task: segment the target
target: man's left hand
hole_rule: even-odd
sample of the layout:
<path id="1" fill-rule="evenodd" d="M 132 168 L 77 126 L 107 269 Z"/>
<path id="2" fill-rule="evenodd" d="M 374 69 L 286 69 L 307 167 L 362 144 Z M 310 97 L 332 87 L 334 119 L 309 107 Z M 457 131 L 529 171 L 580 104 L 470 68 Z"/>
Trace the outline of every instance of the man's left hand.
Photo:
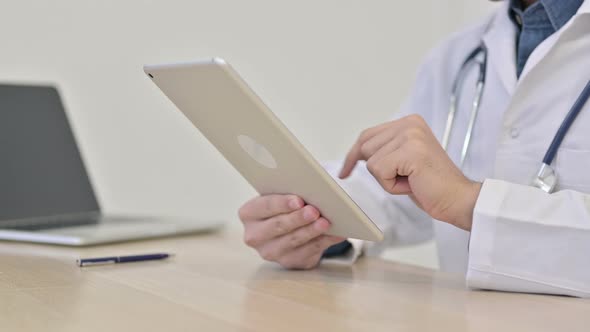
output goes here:
<path id="1" fill-rule="evenodd" d="M 392 194 L 405 194 L 410 196 L 416 204 L 433 218 L 452 224 L 464 230 L 471 230 L 473 212 L 481 187 L 481 183 L 474 182 L 465 177 L 459 168 L 457 168 L 442 147 L 423 118 L 417 115 L 411 115 L 406 117 L 365 130 L 350 150 L 340 174 L 340 178 L 344 179 L 351 174 L 358 161 L 365 160 L 369 171 L 386 191 Z"/>

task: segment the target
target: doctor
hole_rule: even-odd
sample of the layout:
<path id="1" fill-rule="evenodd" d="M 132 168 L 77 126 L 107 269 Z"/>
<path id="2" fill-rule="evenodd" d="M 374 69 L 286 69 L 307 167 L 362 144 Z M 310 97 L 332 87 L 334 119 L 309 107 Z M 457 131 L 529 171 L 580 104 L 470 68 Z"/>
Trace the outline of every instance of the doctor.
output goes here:
<path id="1" fill-rule="evenodd" d="M 339 174 L 341 184 L 386 234 L 386 242 L 363 246 L 367 254 L 377 254 L 386 246 L 422 241 L 434 235 L 437 242 L 442 270 L 465 274 L 469 288 L 590 297 L 590 102 L 586 102 L 590 87 L 590 0 L 507 0 L 496 13 L 479 24 L 452 36 L 430 54 L 420 69 L 412 92 L 397 119 L 366 130 L 360 136 L 341 167 L 328 169 Z M 331 224 L 314 208 L 293 195 L 273 195 L 254 198 L 242 206 L 238 212 L 245 227 L 244 242 L 257 250 L 264 259 L 277 262 L 286 268 L 309 269 L 318 265 L 326 249 L 349 247 L 341 238 L 325 235 Z M 354 244 L 346 256 L 354 260 L 361 247 Z M 366 167 L 356 165 L 366 160 Z"/>

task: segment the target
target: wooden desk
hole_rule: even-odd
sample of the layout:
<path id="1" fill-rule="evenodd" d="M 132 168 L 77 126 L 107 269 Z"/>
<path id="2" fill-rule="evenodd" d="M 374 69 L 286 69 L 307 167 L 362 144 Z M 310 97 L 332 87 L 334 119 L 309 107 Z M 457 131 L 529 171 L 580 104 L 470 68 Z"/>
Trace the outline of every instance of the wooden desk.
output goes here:
<path id="1" fill-rule="evenodd" d="M 462 278 L 413 267 L 372 259 L 362 259 L 353 268 L 333 267 L 306 272 L 286 271 L 261 261 L 255 253 L 242 245 L 237 231 L 225 231 L 218 234 L 184 237 L 78 249 L 14 243 L 0 243 L 0 331 L 12 332 L 31 331 L 89 332 L 96 331 L 298 331 L 520 331 L 590 331 L 590 301 L 572 298 L 465 290 Z M 80 269 L 73 262 L 79 257 L 139 253 L 168 250 L 177 254 L 173 260 L 86 268 Z"/>

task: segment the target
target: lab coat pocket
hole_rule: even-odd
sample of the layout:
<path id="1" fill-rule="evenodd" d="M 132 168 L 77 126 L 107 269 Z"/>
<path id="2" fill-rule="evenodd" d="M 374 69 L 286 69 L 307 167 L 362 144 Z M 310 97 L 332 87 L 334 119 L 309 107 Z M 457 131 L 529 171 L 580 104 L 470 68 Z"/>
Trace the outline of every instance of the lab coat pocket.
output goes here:
<path id="1" fill-rule="evenodd" d="M 590 150 L 561 148 L 558 152 L 556 160 L 556 169 L 558 180 L 558 190 L 570 189 L 586 193 L 590 193 Z"/>

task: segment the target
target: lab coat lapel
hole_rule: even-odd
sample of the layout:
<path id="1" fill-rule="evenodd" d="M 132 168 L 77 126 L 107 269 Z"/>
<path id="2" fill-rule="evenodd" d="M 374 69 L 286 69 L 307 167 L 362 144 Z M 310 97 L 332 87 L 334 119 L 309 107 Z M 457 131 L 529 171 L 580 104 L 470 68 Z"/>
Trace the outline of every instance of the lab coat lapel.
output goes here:
<path id="1" fill-rule="evenodd" d="M 567 24 L 540 44 L 533 52 L 529 58 L 525 67 L 517 84 L 516 89 L 512 95 L 512 100 L 506 113 L 504 122 L 506 126 L 510 126 L 526 117 L 526 110 L 531 108 L 535 104 L 530 100 L 532 93 L 537 93 L 543 89 L 542 87 L 548 78 L 554 79 L 565 70 L 563 61 L 568 61 L 568 65 L 578 57 L 587 58 L 587 52 L 579 50 L 580 45 L 573 43 L 574 39 L 578 42 L 586 43 L 585 39 L 581 41 L 579 39 L 588 35 L 589 30 L 584 25 L 590 17 L 590 1 L 585 1 L 576 14 Z M 571 78 L 571 85 L 575 84 L 578 75 Z M 554 132 L 558 128 L 552 129 L 548 132 Z M 578 73 L 583 74 L 584 70 L 579 70 Z M 587 82 L 587 78 L 583 77 L 584 83 Z M 542 107 L 540 104 L 535 107 Z M 545 96 L 538 96 L 542 98 Z"/>
<path id="2" fill-rule="evenodd" d="M 551 50 L 558 42 L 562 34 L 570 28 L 575 22 L 579 17 L 590 13 L 590 1 L 587 0 L 582 4 L 577 13 L 571 20 L 558 31 L 549 37 L 536 47 L 529 57 L 521 74 L 520 81 L 523 81 L 530 71 L 534 69 Z"/>
<path id="3" fill-rule="evenodd" d="M 483 37 L 483 41 L 488 51 L 488 69 L 493 71 L 492 75 L 497 75 L 505 88 L 508 95 L 512 95 L 515 89 L 517 83 L 516 70 L 516 52 L 515 48 L 516 38 L 516 28 L 508 16 L 508 1 L 506 1 L 496 13 L 492 19 Z"/>

